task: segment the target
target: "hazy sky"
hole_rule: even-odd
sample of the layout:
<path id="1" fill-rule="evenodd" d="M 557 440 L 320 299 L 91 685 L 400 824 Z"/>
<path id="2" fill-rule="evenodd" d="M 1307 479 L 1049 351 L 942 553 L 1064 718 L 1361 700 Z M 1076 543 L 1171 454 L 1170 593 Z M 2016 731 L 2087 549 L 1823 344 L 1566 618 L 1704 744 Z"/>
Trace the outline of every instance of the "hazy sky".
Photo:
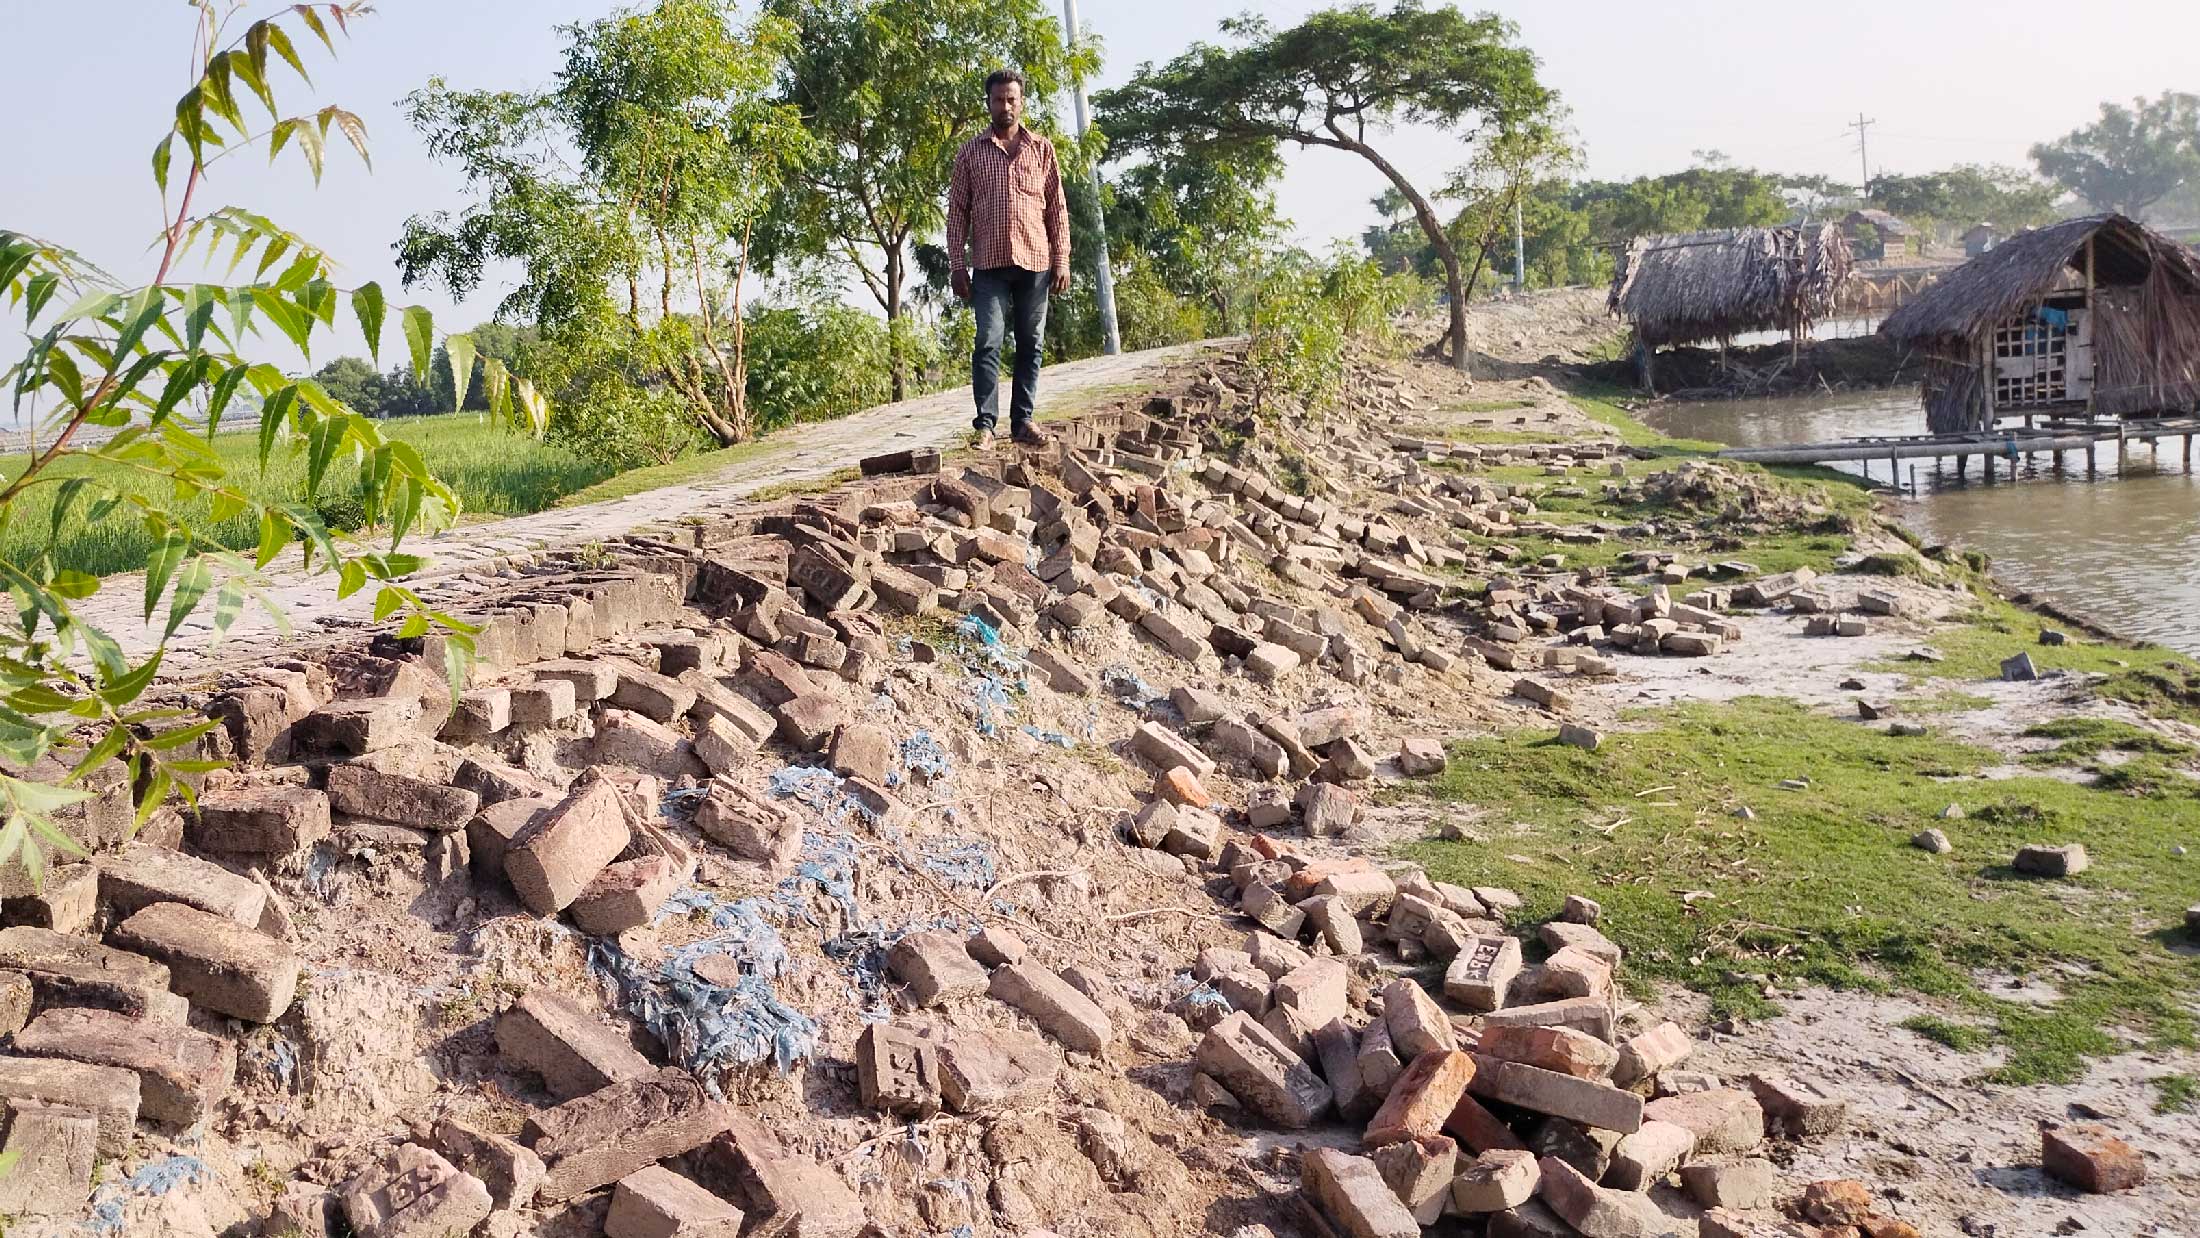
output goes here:
<path id="1" fill-rule="evenodd" d="M 1856 178 L 1853 119 L 1867 115 L 1873 171 L 1924 172 L 1959 162 L 2024 163 L 2028 146 L 2091 120 L 2101 99 L 2200 88 L 2200 4 L 2189 0 L 2101 0 L 2082 6 L 2033 0 L 1926 0 L 1883 6 L 1766 5 L 1683 0 L 1505 0 L 1485 6 L 1512 16 L 1570 107 L 1595 177 L 1625 177 L 1686 167 L 1696 149 L 1720 149 L 1744 165 Z M 0 226 L 62 240 L 137 281 L 151 276 L 146 247 L 160 225 L 146 160 L 185 77 L 191 11 L 175 0 L 0 0 L 0 44 L 14 53 L 0 81 Z M 396 294 L 390 245 L 410 213 L 461 206 L 454 175 L 429 163 L 395 103 L 435 73 L 464 88 L 543 85 L 558 66 L 557 24 L 602 15 L 616 6 L 599 0 L 384 0 L 334 60 L 303 47 L 318 90 L 281 87 L 289 111 L 333 101 L 360 113 L 370 131 L 375 168 L 370 175 L 347 150 L 332 150 L 318 194 L 292 153 L 273 171 L 254 155 L 224 161 L 203 202 L 248 204 L 307 235 L 344 263 L 344 283 L 379 279 Z M 1103 87 L 1215 33 L 1218 19 L 1250 7 L 1238 0 L 1080 0 L 1081 18 L 1107 45 Z M 1343 152 L 1293 151 L 1280 200 L 1305 241 L 1355 235 L 1375 218 L 1367 200 L 1383 185 L 1375 172 Z M 1397 134 L 1392 159 L 1411 175 L 1432 182 L 1460 160 L 1457 146 L 1433 134 Z M 1274 0 L 1254 7 L 1284 24 L 1325 5 L 1314 0 Z M 442 321 L 460 326 L 489 314 L 499 293 L 484 291 Z M 424 288 L 407 297 L 449 314 L 448 298 Z"/>

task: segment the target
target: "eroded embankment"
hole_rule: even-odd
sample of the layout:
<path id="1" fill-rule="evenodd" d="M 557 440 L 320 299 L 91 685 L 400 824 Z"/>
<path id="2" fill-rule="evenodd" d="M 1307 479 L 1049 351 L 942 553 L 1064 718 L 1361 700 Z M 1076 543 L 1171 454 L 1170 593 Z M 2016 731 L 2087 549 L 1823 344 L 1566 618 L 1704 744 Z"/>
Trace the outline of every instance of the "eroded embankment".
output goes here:
<path id="1" fill-rule="evenodd" d="M 2170 886 L 2135 878 L 2162 832 L 2082 798 L 1989 817 L 1983 751 L 2042 742 L 1952 721 L 2111 712 L 2076 675 L 1986 688 L 1972 664 L 2020 638 L 2021 614 L 1983 601 L 1963 568 L 1913 553 L 1850 491 L 1671 459 L 1643 430 L 1534 378 L 1474 386 L 1435 366 L 1356 360 L 1342 406 L 1318 418 L 1254 414 L 1226 357 L 1066 427 L 1048 452 L 898 461 L 911 469 L 453 583 L 449 597 L 485 626 L 474 680 L 453 706 L 418 645 L 381 640 L 245 669 L 172 698 L 225 719 L 199 803 L 121 841 L 126 788 L 108 787 L 73 823 L 98 854 L 5 903 L 0 983 L 26 1021 L 0 1058 L 0 1095 L 63 1105 L 14 1118 L 24 1147 L 59 1148 L 9 1201 L 24 1233 L 69 1233 L 88 1212 L 119 1233 L 642 1234 L 669 1217 L 761 1234 L 1393 1234 L 1428 1223 L 1470 1233 L 1766 1232 L 1805 1207 L 1886 1233 L 2058 1216 L 2028 1123 L 2045 1091 L 1983 1081 L 1872 1006 L 1805 1038 L 1794 1022 L 1897 999 L 1987 1038 L 2014 1063 L 2049 1039 L 1991 998 L 1989 966 L 2085 970 L 2057 992 L 2141 1035 L 2173 1033 Z M 2112 1115 L 2153 1179 L 2085 1213 L 2106 1227 L 2190 1205 L 2189 1150 L 2121 1102 Z M 2094 866 L 2071 882 L 2022 880 L 2006 869 L 2017 841 L 2088 843 Z M 1972 806 L 1943 857 L 1907 845 L 1926 785 Z M 2077 641 L 2033 650 L 2053 670 L 2151 657 Z M 1921 735 L 1831 718 L 1855 696 Z M 2128 768 L 2122 731 L 2066 761 Z M 1769 693 L 1824 706 L 1699 703 Z M 2121 1164 L 2091 1133 L 2057 1138 Z"/>

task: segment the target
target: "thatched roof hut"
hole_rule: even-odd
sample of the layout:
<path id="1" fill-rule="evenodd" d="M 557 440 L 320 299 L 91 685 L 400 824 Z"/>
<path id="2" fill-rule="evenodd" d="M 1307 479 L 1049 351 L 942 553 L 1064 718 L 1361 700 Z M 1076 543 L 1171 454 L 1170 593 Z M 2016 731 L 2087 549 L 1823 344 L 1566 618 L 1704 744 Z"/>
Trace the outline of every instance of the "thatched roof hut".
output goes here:
<path id="1" fill-rule="evenodd" d="M 1883 334 L 1926 355 L 1923 395 L 1930 429 L 1937 434 L 1992 429 L 1999 415 L 2136 415 L 2189 411 L 2200 406 L 2200 254 L 2121 215 L 2106 214 L 2073 219 L 2015 235 L 1947 275 L 1884 321 Z"/>
<path id="2" fill-rule="evenodd" d="M 1639 343 L 1646 349 L 1702 341 L 1725 341 L 1748 331 L 1777 329 L 1799 335 L 1832 310 L 1836 295 L 1854 267 L 1849 243 L 1838 226 L 1830 224 L 1734 229 L 1640 237 L 1630 244 L 1620 258 L 1608 301 L 1608 310 L 1633 324 Z"/>

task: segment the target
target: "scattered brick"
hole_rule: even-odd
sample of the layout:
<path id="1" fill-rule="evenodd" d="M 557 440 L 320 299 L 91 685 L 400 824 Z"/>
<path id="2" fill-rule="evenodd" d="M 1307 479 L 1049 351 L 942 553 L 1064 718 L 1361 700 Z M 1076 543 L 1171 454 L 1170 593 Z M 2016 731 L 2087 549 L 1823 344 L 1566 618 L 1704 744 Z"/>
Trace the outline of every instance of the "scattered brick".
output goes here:
<path id="1" fill-rule="evenodd" d="M 140 1116 L 187 1127 L 207 1117 L 233 1084 L 237 1054 L 230 1042 L 191 1028 L 154 1023 L 105 1010 L 60 1008 L 46 1011 L 15 1034 L 14 1051 L 25 1056 L 57 1058 L 133 1071 L 140 1079 Z"/>
<path id="2" fill-rule="evenodd" d="M 511 841 L 505 856 L 505 872 L 524 905 L 536 915 L 554 915 L 577 899 L 592 880 L 626 848 L 631 836 L 617 788 L 604 780 L 586 780 L 575 787 L 557 806 L 542 814 Z"/>
<path id="3" fill-rule="evenodd" d="M 324 792 L 298 786 L 266 786 L 209 792 L 200 796 L 196 811 L 188 820 L 187 837 L 194 848 L 201 851 L 255 854 L 290 854 L 309 847 L 328 836 L 331 829 L 329 802 Z"/>
<path id="4" fill-rule="evenodd" d="M 2109 1193 L 2132 1189 L 2146 1182 L 2147 1166 L 2138 1151 L 2099 1123 L 2081 1123 L 2042 1130 L 2043 1167 L 2048 1174 L 2090 1193 Z"/>
<path id="5" fill-rule="evenodd" d="M 1422 1055 L 1454 1050 L 1457 1046 L 1449 1018 L 1417 982 L 1409 978 L 1401 978 L 1393 981 L 1383 989 L 1384 1016 L 1393 1042 L 1403 1057 L 1416 1058 Z"/>
<path id="6" fill-rule="evenodd" d="M 593 936 L 609 936 L 649 923 L 662 903 L 674 893 L 683 878 L 679 868 L 664 855 L 654 855 L 611 864 L 601 870 L 567 909 L 579 930 Z"/>
<path id="7" fill-rule="evenodd" d="M 1483 1029 L 1475 1049 L 1484 1055 L 1586 1079 L 1601 1080 L 1609 1078 L 1621 1054 L 1602 1040 L 1571 1028 L 1500 1024 Z"/>
<path id="8" fill-rule="evenodd" d="M 1668 1020 L 1647 1031 L 1630 1038 L 1619 1047 L 1617 1062 L 1612 1073 L 1612 1081 L 1619 1086 L 1630 1087 L 1655 1077 L 1686 1059 L 1693 1047 L 1692 1039 L 1676 1024 Z"/>
<path id="9" fill-rule="evenodd" d="M 1316 1148 L 1302 1155 L 1301 1169 L 1306 1188 L 1323 1214 L 1338 1226 L 1345 1238 L 1420 1238 L 1420 1223 L 1387 1184 L 1372 1160 L 1331 1148 Z"/>
<path id="10" fill-rule="evenodd" d="M 330 808 L 352 815 L 431 831 L 449 831 L 463 828 L 480 810 L 480 797 L 476 792 L 453 786 L 441 785 L 352 763 L 330 766 L 327 775 L 327 792 Z"/>
<path id="11" fill-rule="evenodd" d="M 271 1023 L 291 1006 L 301 967 L 299 956 L 285 944 L 221 917 L 179 903 L 158 903 L 137 912 L 108 934 L 116 945 L 164 962 L 170 970 L 170 987 L 194 1005 L 251 1022 Z"/>
<path id="12" fill-rule="evenodd" d="M 935 1042 L 886 1022 L 867 1025 L 856 1045 L 856 1061 L 860 1098 L 870 1108 L 919 1117 L 929 1116 L 940 1109 L 942 1084 L 939 1051 Z"/>
<path id="13" fill-rule="evenodd" d="M 943 932 L 929 931 L 902 936 L 888 951 L 888 965 L 916 1005 L 924 1008 L 984 993 L 988 986 L 988 972 L 969 955 L 962 940 Z"/>
<path id="14" fill-rule="evenodd" d="M 552 1205 L 614 1182 L 652 1163 L 697 1149 L 728 1128 L 730 1112 L 710 1098 L 693 1076 L 675 1068 L 669 1068 L 611 1084 L 529 1117 L 524 1138 L 543 1160 L 547 1171 L 538 1198 Z"/>
<path id="15" fill-rule="evenodd" d="M 1647 1238 L 1680 1234 L 1680 1221 L 1665 1216 L 1647 1197 L 1633 1192 L 1600 1188 L 1573 1166 L 1556 1157 L 1546 1156 L 1539 1161 L 1540 1177 L 1539 1194 L 1546 1206 L 1587 1238 Z"/>
<path id="16" fill-rule="evenodd" d="M 354 1234 L 361 1238 L 424 1238 L 428 1235 L 465 1234 L 488 1217 L 494 1206 L 487 1189 L 477 1178 L 459 1171 L 435 1151 L 413 1144 L 405 1144 L 385 1151 L 380 1159 L 342 1186 L 341 1197 Z"/>
<path id="17" fill-rule="evenodd" d="M 562 1102 L 650 1074 L 655 1067 L 620 1033 L 604 1025 L 595 1016 L 567 998 L 545 989 L 532 989 L 499 1016 L 494 1036 L 500 1054 L 515 1064 L 542 1077 L 545 1090 Z"/>
<path id="18" fill-rule="evenodd" d="M 58 1059 L 0 1056 L 0 1106 L 13 1107 L 35 1104 L 88 1113 L 95 1117 L 97 1153 L 101 1159 L 121 1158 L 133 1138 L 140 1104 L 139 1075 L 124 1069 Z"/>
<path id="19" fill-rule="evenodd" d="M 1679 1172 L 1685 1189 L 1702 1207 L 1744 1210 L 1764 1209 L 1773 1206 L 1779 1185 L 1776 1171 L 1770 1162 L 1758 1158 L 1734 1161 L 1694 1163 L 1682 1166 Z"/>
<path id="20" fill-rule="evenodd" d="M 1761 1074 L 1748 1077 L 1750 1089 L 1762 1109 L 1766 1126 L 1770 1131 L 1794 1139 L 1819 1139 L 1836 1133 L 1846 1121 L 1847 1105 L 1844 1100 L 1826 1095 L 1821 1089 L 1789 1078 Z"/>
<path id="21" fill-rule="evenodd" d="M 650 1165 L 618 1181 L 604 1223 L 606 1238 L 738 1238 L 745 1215 L 735 1206 L 696 1183 L 660 1165 Z"/>
<path id="22" fill-rule="evenodd" d="M 495 1209 L 524 1209 L 531 1205 L 546 1171 L 541 1159 L 533 1151 L 505 1137 L 447 1117 L 435 1124 L 435 1139 L 445 1156 L 457 1167 L 480 1180 L 488 1191 Z"/>
<path id="23" fill-rule="evenodd" d="M 1194 1056 L 1198 1069 L 1220 1080 L 1238 1100 L 1284 1129 L 1305 1129 L 1322 1116 L 1335 1098 L 1331 1089 L 1290 1046 L 1285 1044 L 1245 1012 L 1237 1011 L 1225 1017 L 1204 1035 Z"/>
<path id="24" fill-rule="evenodd" d="M 1474 1012 L 1491 1012 L 1503 1007 L 1513 981 L 1523 968 L 1520 941 L 1508 936 L 1477 936 L 1466 943 L 1447 968 L 1444 981 L 1445 996 Z"/>
<path id="25" fill-rule="evenodd" d="M 1494 1149 L 1479 1153 L 1473 1160 L 1465 1162 L 1452 1183 L 1451 1196 L 1453 1207 L 1461 1213 L 1476 1214 L 1500 1212 L 1521 1207 L 1535 1197 L 1542 1171 L 1534 1154 L 1524 1149 Z"/>
<path id="26" fill-rule="evenodd" d="M 1625 1134 L 1640 1128 L 1646 1110 L 1642 1097 L 1605 1084 L 1490 1057 L 1478 1057 L 1470 1086 L 1475 1096 Z"/>
<path id="27" fill-rule="evenodd" d="M 1057 975 L 1032 961 L 999 966 L 990 977 L 989 992 L 996 998 L 1024 1012 L 1052 1036 L 1072 1049 L 1095 1054 L 1103 1052 L 1115 1033 L 1111 1021 L 1099 1007 Z"/>
<path id="28" fill-rule="evenodd" d="M 1752 1094 L 1731 1087 L 1656 1099 L 1643 1109 L 1648 1119 L 1672 1123 L 1689 1129 L 1697 1136 L 1697 1150 L 1705 1154 L 1750 1152 L 1764 1140 L 1764 1113 Z"/>
<path id="29" fill-rule="evenodd" d="M 1441 1134 L 1384 1145 L 1371 1151 L 1370 1158 L 1392 1192 L 1422 1226 L 1432 1225 L 1439 1219 L 1449 1201 L 1457 1159 L 1457 1149 L 1452 1140 Z"/>
<path id="30" fill-rule="evenodd" d="M 1438 1049 L 1416 1055 L 1389 1092 L 1363 1135 L 1363 1143 L 1369 1147 L 1438 1134 L 1477 1072 L 1472 1057 L 1460 1051 Z"/>

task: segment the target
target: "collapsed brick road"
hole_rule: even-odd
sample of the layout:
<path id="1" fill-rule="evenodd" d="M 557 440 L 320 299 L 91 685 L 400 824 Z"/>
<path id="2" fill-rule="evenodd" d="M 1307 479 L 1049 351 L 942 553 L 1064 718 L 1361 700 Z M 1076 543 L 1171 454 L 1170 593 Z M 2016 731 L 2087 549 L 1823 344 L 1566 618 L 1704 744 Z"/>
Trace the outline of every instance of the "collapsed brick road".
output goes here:
<path id="1" fill-rule="evenodd" d="M 1214 356 L 1062 429 L 1054 448 L 947 463 L 924 447 L 870 460 L 863 483 L 637 532 L 590 553 L 554 551 L 454 590 L 483 629 L 472 683 L 453 701 L 433 645 L 371 637 L 234 669 L 173 699 L 224 721 L 206 753 L 235 763 L 127 840 L 129 789 L 110 777 L 68 823 L 94 855 L 32 888 L 10 871 L 0 941 L 0 1092 L 23 1164 L 0 1187 L 9 1232 L 321 1235 L 1149 1234 L 1544 1235 L 1917 1233 L 1859 1181 L 1788 1182 L 1775 1149 L 1839 1132 L 1845 1103 L 1808 1079 L 1691 1071 L 1692 1034 L 1618 994 L 1623 959 L 1589 897 L 1536 925 L 1508 890 L 1444 885 L 1388 859 L 1370 788 L 1445 769 L 1444 738 L 1493 721 L 1568 720 L 1570 684 L 1606 681 L 1632 656 L 1714 658 L 1741 636 L 1731 607 L 1847 608 L 1796 575 L 1643 558 L 1639 588 L 1512 560 L 1505 537 L 1612 535 L 1539 520 L 1534 489 L 1480 479 L 1486 466 L 1536 462 L 1556 485 L 1611 487 L 1650 502 L 1746 483 L 1715 468 L 1652 469 L 1531 380 L 1508 428 L 1550 429 L 1562 445 L 1464 448 L 1392 428 L 1460 396 L 1463 381 L 1438 367 L 1355 364 L 1345 406 L 1319 419 L 1251 417 L 1235 361 Z M 2101 1191 L 2136 1186 L 2145 1163 L 2105 1129 L 2071 1125 L 2046 1134 L 2049 1168 Z M 1568 721 L 1563 741 L 1596 745 L 1596 728 Z"/>

